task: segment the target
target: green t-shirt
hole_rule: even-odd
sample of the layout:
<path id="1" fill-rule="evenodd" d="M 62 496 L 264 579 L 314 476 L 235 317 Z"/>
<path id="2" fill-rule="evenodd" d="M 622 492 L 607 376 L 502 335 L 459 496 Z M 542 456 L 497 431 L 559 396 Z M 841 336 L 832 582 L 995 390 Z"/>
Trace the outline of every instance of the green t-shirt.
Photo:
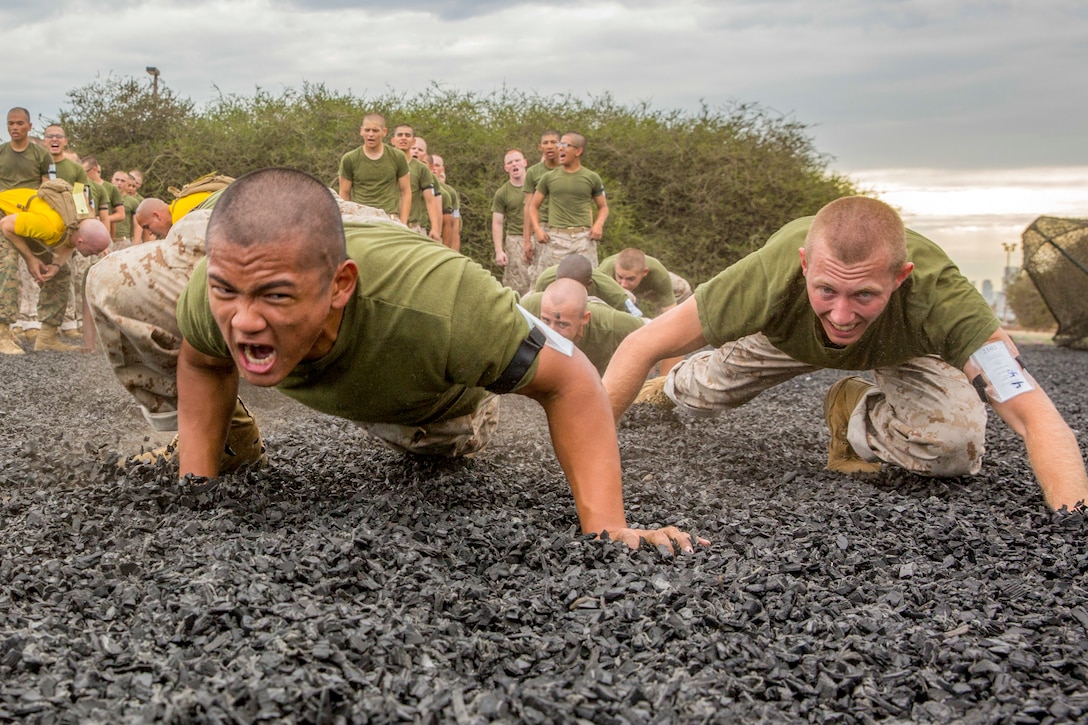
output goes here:
<path id="1" fill-rule="evenodd" d="M 347 305 L 333 349 L 321 359 L 300 364 L 277 386 L 283 393 L 318 411 L 360 422 L 424 425 L 472 413 L 486 395 L 484 387 L 494 382 L 505 369 L 529 331 L 528 323 L 517 309 L 515 293 L 500 286 L 490 273 L 464 256 L 438 244 L 420 244 L 419 235 L 391 223 L 345 225 L 349 256 L 359 265 L 360 275 L 354 296 Z M 186 340 L 204 354 L 224 358 L 230 354 L 209 309 L 206 260 L 199 262 L 177 305 L 178 326 Z M 531 382 L 536 370 L 536 361 L 517 387 Z"/>
<path id="2" fill-rule="evenodd" d="M 18 152 L 12 149 L 9 142 L 0 144 L 0 192 L 16 188 L 27 188 L 36 189 L 40 187 L 43 176 L 48 176 L 49 168 L 52 161 L 51 155 L 42 147 L 35 143 L 31 143 L 24 151 Z"/>
<path id="3" fill-rule="evenodd" d="M 436 181 L 436 186 L 441 198 L 441 206 L 443 215 L 451 215 L 455 212 L 459 211 L 459 196 L 452 187 L 441 181 Z"/>
<path id="4" fill-rule="evenodd" d="M 400 151 L 387 144 L 383 144 L 383 154 L 379 159 L 373 160 L 366 156 L 361 146 L 347 153 L 341 158 L 339 166 L 339 176 L 352 182 L 351 201 L 380 209 L 395 217 L 399 215 L 400 196 L 398 183 L 399 179 L 409 174 L 409 168 L 406 156 Z"/>
<path id="5" fill-rule="evenodd" d="M 109 207 L 109 194 L 103 184 L 89 180 L 89 187 L 91 191 L 91 199 L 95 213 L 97 214 L 106 209 L 108 213 L 113 211 Z"/>
<path id="6" fill-rule="evenodd" d="M 137 207 L 139 206 L 139 199 L 134 196 L 128 195 L 122 195 L 122 201 L 125 211 L 125 219 L 116 224 L 113 238 L 115 241 L 123 239 L 132 239 L 133 235 L 133 216 Z"/>
<path id="7" fill-rule="evenodd" d="M 598 298 L 610 307 L 623 311 L 627 311 L 627 304 L 630 299 L 626 291 L 615 280 L 612 276 L 598 268 L 591 271 L 590 285 L 588 289 L 589 295 Z M 534 291 L 543 292 L 556 278 L 558 265 L 554 265 L 542 271 L 535 282 Z"/>
<path id="8" fill-rule="evenodd" d="M 695 296 L 703 333 L 708 343 L 716 347 L 761 331 L 772 344 L 794 359 L 814 366 L 846 370 L 864 370 L 897 365 L 916 357 L 933 354 L 959 369 L 1000 325 L 987 303 L 938 245 L 912 230 L 907 231 L 907 259 L 916 266 L 905 282 L 893 293 L 884 312 L 871 324 L 858 342 L 840 349 L 826 346 L 819 321 L 808 300 L 798 249 L 803 246 L 812 216 L 792 221 L 772 236 L 764 247 L 745 257 L 696 289 Z"/>
<path id="9" fill-rule="evenodd" d="M 123 196 L 119 188 L 107 181 L 103 181 L 102 184 L 108 196 L 107 214 L 113 214 L 118 206 L 123 206 Z"/>
<path id="10" fill-rule="evenodd" d="M 576 172 L 566 172 L 561 166 L 541 176 L 536 189 L 544 194 L 549 204 L 549 226 L 557 229 L 592 226 L 596 207 L 595 199 L 605 194 L 603 183 L 598 174 L 582 166 Z"/>
<path id="11" fill-rule="evenodd" d="M 524 225 L 524 208 L 525 196 L 521 187 L 516 187 L 508 180 L 497 190 L 493 198 L 492 212 L 502 214 L 504 218 L 504 235 L 523 235 Z"/>
<path id="12" fill-rule="evenodd" d="M 611 358 L 624 338 L 644 325 L 643 320 L 599 302 L 591 301 L 587 304 L 591 319 L 583 331 L 583 337 L 575 344 L 584 353 L 602 377 Z M 542 292 L 534 292 L 523 298 L 520 304 L 528 311 L 539 318 L 541 314 Z"/>
<path id="13" fill-rule="evenodd" d="M 525 183 L 522 188 L 524 195 L 531 197 L 537 189 L 538 182 L 543 175 L 551 171 L 542 161 L 526 169 Z M 549 206 L 548 198 L 546 196 L 543 200 L 539 210 L 539 220 L 542 225 L 547 225 L 549 216 L 548 212 Z"/>
<path id="14" fill-rule="evenodd" d="M 410 159 L 409 164 L 410 187 L 412 194 L 412 203 L 408 221 L 409 225 L 429 226 L 430 220 L 425 201 L 424 192 L 428 189 L 434 191 L 436 179 L 430 169 L 417 159 Z"/>
<path id="15" fill-rule="evenodd" d="M 51 163 L 54 167 L 55 178 L 59 178 L 69 182 L 71 184 L 81 183 L 85 185 L 89 185 L 89 180 L 85 170 L 82 165 L 70 159 L 65 158 L 59 161 Z"/>
<path id="16" fill-rule="evenodd" d="M 671 278 L 666 267 L 659 260 L 646 254 L 646 267 L 650 270 L 636 288 L 632 291 L 635 296 L 637 305 L 647 317 L 657 317 L 662 309 L 676 304 Z M 614 279 L 616 255 L 612 255 L 601 261 L 598 269 Z"/>

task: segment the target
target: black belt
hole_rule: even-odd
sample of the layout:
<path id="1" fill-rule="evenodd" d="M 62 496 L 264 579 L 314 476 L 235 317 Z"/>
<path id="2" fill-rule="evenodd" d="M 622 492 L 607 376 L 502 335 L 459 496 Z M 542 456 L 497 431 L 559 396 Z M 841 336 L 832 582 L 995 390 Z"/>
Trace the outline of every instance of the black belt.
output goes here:
<path id="1" fill-rule="evenodd" d="M 523 341 L 515 353 L 509 364 L 494 382 L 484 388 L 488 391 L 497 394 L 504 394 L 509 392 L 520 382 L 536 359 L 546 340 L 544 332 L 533 325 L 528 335 Z"/>

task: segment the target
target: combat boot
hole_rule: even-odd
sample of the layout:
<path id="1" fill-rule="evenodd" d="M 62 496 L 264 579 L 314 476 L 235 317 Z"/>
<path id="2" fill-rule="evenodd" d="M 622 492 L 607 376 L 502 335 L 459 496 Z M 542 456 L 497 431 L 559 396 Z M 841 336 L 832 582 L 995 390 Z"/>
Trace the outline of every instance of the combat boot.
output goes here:
<path id="1" fill-rule="evenodd" d="M 239 398 L 236 402 L 223 452 L 220 457 L 219 470 L 221 474 L 236 472 L 246 467 L 263 468 L 267 463 L 267 454 L 261 435 L 254 418 Z M 127 459 L 119 464 L 122 468 L 138 463 L 154 463 L 161 458 L 169 464 L 175 461 L 178 442 L 176 435 L 167 445 Z"/>
<path id="2" fill-rule="evenodd" d="M 15 340 L 10 326 L 6 324 L 0 324 L 0 354 L 13 355 L 19 355 L 26 353 Z"/>
<path id="3" fill-rule="evenodd" d="M 869 391 L 875 389 L 874 385 L 857 376 L 851 376 L 839 380 L 829 389 L 824 402 L 824 415 L 830 431 L 827 466 L 829 470 L 847 473 L 873 473 L 881 471 L 880 461 L 866 461 L 855 452 L 847 438 L 848 425 L 854 410 Z"/>
<path id="4" fill-rule="evenodd" d="M 35 340 L 34 351 L 78 352 L 80 348 L 66 343 L 59 337 L 57 325 L 43 325 Z"/>
<path id="5" fill-rule="evenodd" d="M 72 328 L 68 329 L 64 329 L 60 331 L 61 336 L 67 339 L 82 340 L 83 337 L 81 328 Z"/>
<path id="6" fill-rule="evenodd" d="M 664 408 L 670 409 L 675 407 L 675 403 L 665 394 L 664 389 L 667 376 L 663 375 L 650 379 L 643 383 L 638 394 L 632 403 L 637 404 L 648 404 Z"/>

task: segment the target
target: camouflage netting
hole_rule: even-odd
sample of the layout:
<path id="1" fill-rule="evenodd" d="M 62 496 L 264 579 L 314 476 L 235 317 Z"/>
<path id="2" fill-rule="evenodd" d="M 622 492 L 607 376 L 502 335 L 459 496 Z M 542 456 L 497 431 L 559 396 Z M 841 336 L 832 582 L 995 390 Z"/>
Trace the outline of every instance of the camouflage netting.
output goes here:
<path id="1" fill-rule="evenodd" d="M 1059 345 L 1088 350 L 1088 296 L 1084 292 L 1088 283 L 1088 219 L 1074 219 L 1042 216 L 1035 220 L 1022 234 L 1025 268 L 1059 325 L 1054 341 Z"/>

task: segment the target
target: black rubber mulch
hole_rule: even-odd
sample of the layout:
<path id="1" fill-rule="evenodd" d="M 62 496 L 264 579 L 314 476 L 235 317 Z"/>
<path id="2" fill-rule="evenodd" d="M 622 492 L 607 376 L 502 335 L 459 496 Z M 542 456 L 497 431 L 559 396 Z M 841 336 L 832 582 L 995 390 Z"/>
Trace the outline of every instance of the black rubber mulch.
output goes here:
<path id="1" fill-rule="evenodd" d="M 402 458 L 369 442 L 354 425 L 307 412 L 271 391 L 243 390 L 261 419 L 272 458 L 267 471 L 226 477 L 213 492 L 181 487 L 163 465 L 116 470 L 116 455 L 157 443 L 102 359 L 72 353 L 0 357 L 0 720 L 27 722 L 724 722 L 1068 722 L 1088 718 L 1088 526 L 1082 513 L 1052 514 L 1045 509 L 1018 438 L 998 420 L 991 419 L 985 468 L 973 479 L 931 480 L 892 470 L 863 479 L 823 471 L 827 437 L 820 411 L 823 391 L 838 375 L 829 371 L 796 380 L 717 420 L 692 422 L 655 410 L 634 410 L 620 427 L 629 520 L 644 526 L 677 523 L 714 543 L 692 556 L 639 551 L 579 536 L 573 502 L 546 441 L 543 414 L 527 400 L 507 395 L 502 430 L 492 449 L 471 462 L 439 463 Z M 1085 353 L 1032 345 L 1023 355 L 1086 446 Z"/>

